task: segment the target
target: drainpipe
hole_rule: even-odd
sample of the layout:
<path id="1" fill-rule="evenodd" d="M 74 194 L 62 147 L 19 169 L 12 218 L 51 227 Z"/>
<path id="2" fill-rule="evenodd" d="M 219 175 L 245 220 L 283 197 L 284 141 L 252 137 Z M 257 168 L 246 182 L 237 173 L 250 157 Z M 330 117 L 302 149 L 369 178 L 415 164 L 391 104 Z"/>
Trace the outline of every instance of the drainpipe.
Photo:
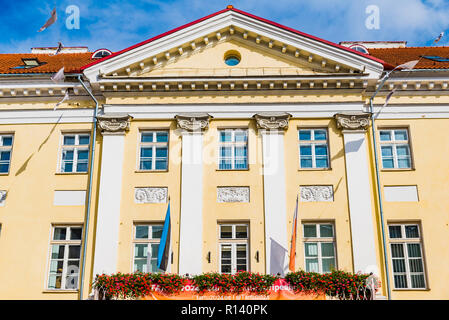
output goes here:
<path id="1" fill-rule="evenodd" d="M 386 246 L 386 240 L 384 224 L 383 209 L 380 181 L 379 169 L 377 151 L 377 146 L 375 128 L 375 121 L 373 109 L 373 100 L 382 87 L 385 82 L 391 74 L 393 70 L 385 74 L 384 78 L 373 95 L 372 96 L 369 101 L 370 113 L 371 113 L 372 129 L 373 144 L 375 165 L 377 190 L 379 203 L 379 211 L 381 222 L 381 228 L 383 249 L 385 265 L 386 281 L 387 292 L 388 300 L 391 300 L 391 295 L 390 282 L 388 260 Z"/>
<path id="2" fill-rule="evenodd" d="M 95 107 L 93 117 L 93 132 L 92 136 L 90 164 L 89 175 L 88 193 L 87 208 L 84 230 L 84 236 L 82 254 L 82 267 L 80 275 L 80 290 L 79 299 L 83 301 L 83 290 L 85 267 L 87 241 L 89 229 L 89 225 L 91 208 L 92 186 L 93 181 L 94 161 L 95 154 L 96 132 L 97 115 L 98 107 L 98 102 L 95 98 L 91 92 L 86 86 L 82 80 L 80 75 L 78 75 L 78 79 L 81 84 L 93 100 L 95 103 Z"/>

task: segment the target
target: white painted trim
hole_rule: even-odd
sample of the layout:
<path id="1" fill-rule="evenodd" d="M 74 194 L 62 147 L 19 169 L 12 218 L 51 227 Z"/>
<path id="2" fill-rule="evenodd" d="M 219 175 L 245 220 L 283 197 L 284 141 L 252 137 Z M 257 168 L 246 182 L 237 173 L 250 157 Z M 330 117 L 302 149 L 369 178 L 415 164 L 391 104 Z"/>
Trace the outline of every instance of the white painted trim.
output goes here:
<path id="1" fill-rule="evenodd" d="M 347 112 L 362 111 L 363 107 L 363 103 L 347 103 L 341 104 L 337 103 L 317 104 L 269 104 L 254 103 L 250 104 L 168 104 L 138 105 L 104 105 L 104 113 L 126 112 L 131 115 L 135 120 L 152 119 L 174 119 L 175 115 L 180 113 L 201 112 L 207 111 L 214 119 L 220 118 L 224 119 L 247 118 L 252 118 L 255 113 L 262 112 L 277 112 L 280 110 L 290 113 L 295 118 L 332 118 L 335 113 L 340 112 Z"/>
<path id="2" fill-rule="evenodd" d="M 109 274 L 117 272 L 117 260 L 119 240 L 120 210 L 122 183 L 122 172 L 124 157 L 125 134 L 109 134 L 103 136 L 101 168 L 97 217 L 97 222 L 93 276 L 104 273 Z"/>
<path id="3" fill-rule="evenodd" d="M 286 187 L 285 172 L 284 149 L 284 136 L 283 132 L 274 132 L 260 131 L 262 140 L 263 168 L 264 202 L 265 230 L 265 252 L 266 274 L 275 274 L 279 273 L 283 275 L 287 272 L 288 260 L 287 219 L 286 204 Z"/>
<path id="4" fill-rule="evenodd" d="M 83 205 L 85 204 L 86 192 L 85 190 L 55 190 L 54 193 L 54 203 L 52 203 L 56 206 L 76 206 Z"/>
<path id="5" fill-rule="evenodd" d="M 371 205 L 371 190 L 370 177 L 368 163 L 368 155 L 366 134 L 364 131 L 360 132 L 349 132 L 344 130 L 343 133 L 345 148 L 345 159 L 347 183 L 352 244 L 354 268 L 354 272 L 370 273 L 379 274 L 378 264 L 376 256 L 373 217 L 373 211 Z"/>
<path id="6" fill-rule="evenodd" d="M 203 228 L 203 168 L 202 153 L 203 135 L 198 132 L 190 133 L 185 131 L 182 135 L 182 157 L 181 180 L 181 201 L 180 224 L 179 255 L 179 269 L 178 273 L 182 275 L 187 274 L 194 275 L 202 273 L 202 265 L 205 258 L 203 255 L 203 242 L 202 238 Z"/>
<path id="7" fill-rule="evenodd" d="M 92 123 L 94 109 L 59 109 L 55 110 L 49 109 L 38 109 L 34 110 L 0 110 L 0 124 L 27 124 L 50 123 Z"/>

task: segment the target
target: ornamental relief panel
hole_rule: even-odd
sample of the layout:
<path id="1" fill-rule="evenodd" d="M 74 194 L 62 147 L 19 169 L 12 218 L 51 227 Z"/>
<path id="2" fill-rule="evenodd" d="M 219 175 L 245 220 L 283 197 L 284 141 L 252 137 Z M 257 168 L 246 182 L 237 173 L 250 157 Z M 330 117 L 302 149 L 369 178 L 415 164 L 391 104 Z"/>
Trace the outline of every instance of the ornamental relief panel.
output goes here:
<path id="1" fill-rule="evenodd" d="M 134 195 L 135 197 L 135 203 L 167 203 L 168 189 L 167 187 L 137 187 L 136 186 Z"/>
<path id="2" fill-rule="evenodd" d="M 333 196 L 333 186 L 329 185 L 330 186 L 300 186 L 300 200 L 303 202 L 331 202 L 334 200 Z"/>
<path id="3" fill-rule="evenodd" d="M 230 202 L 249 202 L 250 192 L 250 191 L 249 187 L 217 187 L 217 202 L 221 203 Z"/>
<path id="4" fill-rule="evenodd" d="M 3 190 L 1 190 L 0 193 L 0 206 L 4 206 L 5 204 L 7 193 L 7 191 Z"/>

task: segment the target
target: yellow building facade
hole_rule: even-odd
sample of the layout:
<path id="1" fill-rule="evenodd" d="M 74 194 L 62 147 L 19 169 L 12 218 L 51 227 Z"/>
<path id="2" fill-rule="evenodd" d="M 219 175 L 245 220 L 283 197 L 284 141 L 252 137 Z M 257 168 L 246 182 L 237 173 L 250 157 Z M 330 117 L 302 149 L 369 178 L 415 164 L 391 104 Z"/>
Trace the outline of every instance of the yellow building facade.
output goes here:
<path id="1" fill-rule="evenodd" d="M 369 103 L 384 75 L 392 69 L 381 59 L 322 40 L 232 8 L 226 9 L 104 58 L 93 60 L 76 71 L 66 74 L 63 83 L 50 80 L 54 72 L 0 75 L 0 190 L 2 196 L 0 206 L 0 299 L 88 299 L 95 274 L 139 271 L 156 272 L 155 260 L 162 227 L 170 201 L 172 250 L 169 273 L 194 274 L 214 271 L 232 273 L 241 270 L 282 275 L 287 273 L 294 212 L 298 198 L 298 224 L 295 269 L 325 273 L 332 269 L 376 274 L 382 283 L 378 298 L 405 299 L 447 299 L 449 249 L 445 240 L 449 234 L 448 196 L 449 167 L 446 128 L 449 123 L 447 77 L 445 70 L 393 71 L 373 101 L 374 124 Z M 386 94 L 397 88 L 388 105 L 384 106 Z M 47 54 L 34 54 L 39 62 L 45 61 Z M 54 108 L 68 91 L 70 98 Z M 75 59 L 74 54 L 62 53 L 68 59 Z"/>

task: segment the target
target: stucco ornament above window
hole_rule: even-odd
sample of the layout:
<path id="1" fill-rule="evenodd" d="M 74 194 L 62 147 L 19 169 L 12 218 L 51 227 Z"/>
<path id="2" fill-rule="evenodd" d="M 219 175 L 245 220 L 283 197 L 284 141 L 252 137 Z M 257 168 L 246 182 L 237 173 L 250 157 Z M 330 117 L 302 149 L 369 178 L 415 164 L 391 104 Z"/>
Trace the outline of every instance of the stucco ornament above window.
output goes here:
<path id="1" fill-rule="evenodd" d="M 110 114 L 106 115 L 97 115 L 98 124 L 98 128 L 101 130 L 102 134 L 120 133 L 124 133 L 124 132 L 129 130 L 129 127 L 132 116 L 125 114 Z"/>
<path id="2" fill-rule="evenodd" d="M 177 127 L 188 131 L 203 131 L 208 129 L 209 122 L 211 118 L 210 114 L 204 113 L 192 113 L 190 114 L 180 114 L 175 116 L 175 118 L 177 122 Z"/>
<path id="3" fill-rule="evenodd" d="M 334 115 L 335 121 L 336 119 L 337 128 L 343 130 L 365 130 L 369 127 L 370 121 L 371 113 L 340 113 Z"/>
<path id="4" fill-rule="evenodd" d="M 273 130 L 286 130 L 288 127 L 289 117 L 290 119 L 291 115 L 285 112 L 263 112 L 265 113 L 260 113 L 253 115 L 256 120 L 256 124 L 258 129 Z"/>

